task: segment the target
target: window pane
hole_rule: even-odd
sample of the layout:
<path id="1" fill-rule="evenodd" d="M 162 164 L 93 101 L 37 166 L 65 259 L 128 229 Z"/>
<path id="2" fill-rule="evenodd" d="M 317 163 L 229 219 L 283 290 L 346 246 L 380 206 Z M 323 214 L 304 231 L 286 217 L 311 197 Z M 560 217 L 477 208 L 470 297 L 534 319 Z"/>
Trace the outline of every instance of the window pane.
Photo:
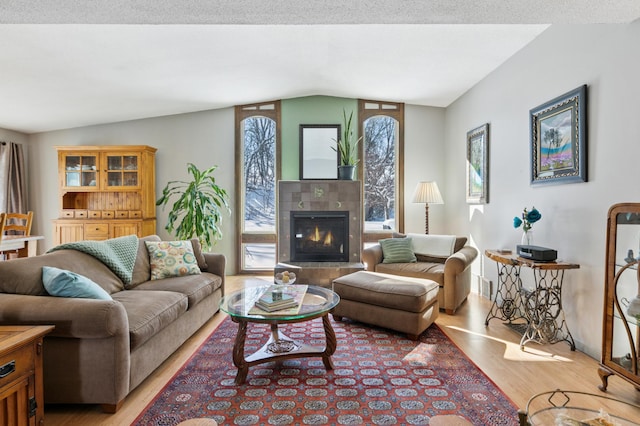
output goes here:
<path id="1" fill-rule="evenodd" d="M 244 197 L 244 211 L 243 232 L 275 232 L 275 192 L 276 188 L 275 149 L 275 121 L 264 117 L 252 117 L 244 120 L 242 125 L 244 146 L 243 165 L 245 190 Z"/>
<path id="2" fill-rule="evenodd" d="M 396 157 L 398 134 L 397 120 L 387 116 L 376 116 L 365 120 L 364 125 L 365 139 L 364 198 L 365 231 L 396 230 L 395 217 L 396 169 Z"/>
<path id="3" fill-rule="evenodd" d="M 243 270 L 260 269 L 266 269 L 273 268 L 276 263 L 275 256 L 275 244 L 258 244 L 255 243 L 251 244 L 242 244 L 243 250 Z"/>

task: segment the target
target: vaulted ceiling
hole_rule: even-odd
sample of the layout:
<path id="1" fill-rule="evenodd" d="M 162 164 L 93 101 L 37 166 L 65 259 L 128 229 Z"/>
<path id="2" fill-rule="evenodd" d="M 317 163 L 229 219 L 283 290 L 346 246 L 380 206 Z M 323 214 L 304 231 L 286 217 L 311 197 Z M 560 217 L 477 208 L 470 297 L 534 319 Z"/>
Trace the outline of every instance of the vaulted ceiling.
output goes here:
<path id="1" fill-rule="evenodd" d="M 553 24 L 628 23 L 640 17 L 640 0 L 607 1 L 595 0 L 542 1 L 466 0 L 331 0 L 317 1 L 281 0 L 186 0 L 182 1 L 154 0 L 50 0 L 16 0 L 0 2 L 0 127 L 28 133 L 197 111 L 276 99 L 315 95 L 377 99 L 444 108 Z"/>

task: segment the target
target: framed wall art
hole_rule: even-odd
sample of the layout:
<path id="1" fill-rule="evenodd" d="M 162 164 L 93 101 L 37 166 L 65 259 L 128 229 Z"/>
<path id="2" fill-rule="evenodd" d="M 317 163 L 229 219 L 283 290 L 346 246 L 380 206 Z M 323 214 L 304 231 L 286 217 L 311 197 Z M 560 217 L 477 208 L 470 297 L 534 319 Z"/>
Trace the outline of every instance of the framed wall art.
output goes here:
<path id="1" fill-rule="evenodd" d="M 587 86 L 583 85 L 535 108 L 530 111 L 531 178 L 531 185 L 558 183 L 587 182 L 587 126 L 586 119 L 587 97 Z"/>
<path id="2" fill-rule="evenodd" d="M 489 139 L 489 125 L 488 123 L 467 132 L 467 174 L 466 185 L 467 189 L 466 198 L 468 203 L 484 204 L 489 202 L 489 168 L 488 161 Z"/>
<path id="3" fill-rule="evenodd" d="M 312 125 L 300 124 L 300 179 L 338 179 L 338 162 L 337 141 L 340 135 L 341 125 Z"/>

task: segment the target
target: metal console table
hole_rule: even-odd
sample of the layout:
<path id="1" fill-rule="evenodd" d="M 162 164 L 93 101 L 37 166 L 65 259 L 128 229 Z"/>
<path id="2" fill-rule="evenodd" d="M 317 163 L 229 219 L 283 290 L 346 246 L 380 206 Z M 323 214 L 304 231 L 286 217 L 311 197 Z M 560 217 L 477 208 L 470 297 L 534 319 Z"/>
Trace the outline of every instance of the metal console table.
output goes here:
<path id="1" fill-rule="evenodd" d="M 495 250 L 485 250 L 485 256 L 496 262 L 498 270 L 498 285 L 495 298 L 485 320 L 486 326 L 492 318 L 499 318 L 517 330 L 519 325 L 524 331 L 519 330 L 523 334 L 520 344 L 521 349 L 530 341 L 544 344 L 565 341 L 570 345 L 572 351 L 575 351 L 575 343 L 566 323 L 562 303 L 561 292 L 564 275 L 564 271 L 568 269 L 578 269 L 580 265 L 563 262 L 538 262 L 523 258 L 511 253 L 506 253 Z M 533 290 L 529 290 L 523 287 L 521 277 L 521 266 L 532 268 L 535 286 Z M 519 319 L 524 319 L 525 323 L 515 323 Z"/>

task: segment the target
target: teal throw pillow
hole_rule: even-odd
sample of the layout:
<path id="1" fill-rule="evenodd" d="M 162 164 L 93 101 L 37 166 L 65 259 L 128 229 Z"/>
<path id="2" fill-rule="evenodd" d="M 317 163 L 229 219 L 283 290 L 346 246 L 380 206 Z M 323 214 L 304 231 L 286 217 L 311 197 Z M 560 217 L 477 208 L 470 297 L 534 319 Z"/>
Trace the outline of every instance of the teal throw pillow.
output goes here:
<path id="1" fill-rule="evenodd" d="M 105 300 L 112 300 L 111 296 L 102 288 L 97 284 L 88 278 L 73 272 L 53 267 L 44 266 L 42 270 L 42 278 L 45 289 L 52 296 L 76 298 L 85 298 Z"/>
<path id="2" fill-rule="evenodd" d="M 418 262 L 412 248 L 410 238 L 390 238 L 388 239 L 379 240 L 383 254 L 383 263 L 411 263 Z"/>

